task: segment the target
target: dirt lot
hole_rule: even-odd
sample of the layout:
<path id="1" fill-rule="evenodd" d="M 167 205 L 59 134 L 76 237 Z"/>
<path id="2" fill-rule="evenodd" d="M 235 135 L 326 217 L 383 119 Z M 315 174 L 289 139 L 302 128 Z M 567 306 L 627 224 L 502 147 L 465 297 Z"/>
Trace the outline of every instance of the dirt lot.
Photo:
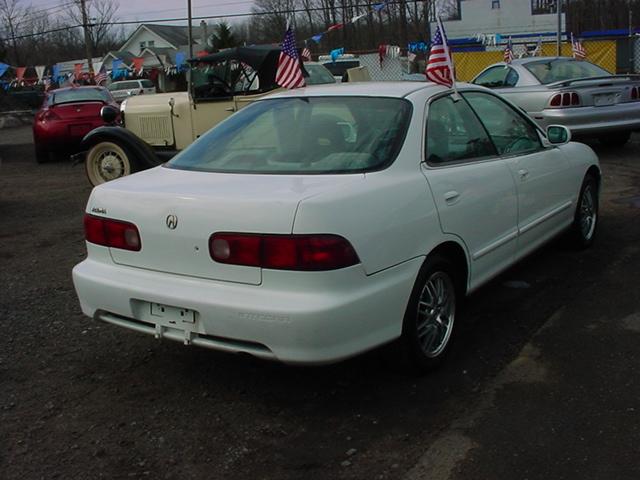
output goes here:
<path id="1" fill-rule="evenodd" d="M 596 148 L 602 159 L 604 183 L 599 237 L 591 250 L 577 254 L 554 242 L 471 297 L 465 327 L 448 364 L 437 372 L 419 379 L 405 370 L 392 346 L 328 368 L 295 368 L 194 348 L 95 323 L 81 314 L 71 281 L 71 268 L 85 256 L 82 228 L 83 209 L 90 190 L 82 167 L 63 162 L 36 165 L 28 127 L 0 132 L 0 479 L 191 478 L 224 479 L 551 479 L 570 478 L 619 479 L 640 477 L 639 366 L 640 311 L 638 257 L 640 233 L 640 136 L 623 149 Z"/>

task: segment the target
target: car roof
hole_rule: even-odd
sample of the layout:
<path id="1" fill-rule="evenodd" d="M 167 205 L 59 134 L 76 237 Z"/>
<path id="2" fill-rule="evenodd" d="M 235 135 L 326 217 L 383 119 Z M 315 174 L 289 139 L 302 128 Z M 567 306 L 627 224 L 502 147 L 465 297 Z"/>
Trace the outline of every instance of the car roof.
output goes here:
<path id="1" fill-rule="evenodd" d="M 446 88 L 429 82 L 419 81 L 395 81 L 393 82 L 354 82 L 317 85 L 280 92 L 269 95 L 269 98 L 284 97 L 311 96 L 375 96 L 403 98 L 415 92 L 422 90 L 433 90 L 429 93 L 435 93 L 447 90 Z"/>

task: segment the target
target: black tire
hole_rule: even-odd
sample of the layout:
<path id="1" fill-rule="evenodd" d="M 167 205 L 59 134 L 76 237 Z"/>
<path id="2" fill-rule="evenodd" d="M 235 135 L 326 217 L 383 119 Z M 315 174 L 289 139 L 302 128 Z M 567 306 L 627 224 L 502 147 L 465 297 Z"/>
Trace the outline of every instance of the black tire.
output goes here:
<path id="1" fill-rule="evenodd" d="M 141 170 L 139 163 L 132 155 L 130 150 L 116 141 L 102 141 L 94 144 L 87 152 L 85 160 L 85 168 L 87 176 L 92 185 L 96 186 L 132 173 Z"/>
<path id="2" fill-rule="evenodd" d="M 584 179 L 581 188 L 572 225 L 569 232 L 569 237 L 572 247 L 579 250 L 587 248 L 593 243 L 596 234 L 599 216 L 599 187 L 597 179 L 591 174 L 587 174 Z"/>
<path id="3" fill-rule="evenodd" d="M 462 296 L 458 275 L 452 263 L 440 255 L 432 255 L 426 259 L 418 275 L 409 300 L 403 321 L 402 342 L 405 353 L 412 364 L 422 373 L 432 370 L 439 366 L 449 351 L 454 337 L 456 316 L 459 312 L 460 300 Z M 438 293 L 434 291 L 434 282 L 442 282 L 442 286 L 446 288 L 446 298 L 438 298 Z"/>
<path id="4" fill-rule="evenodd" d="M 620 132 L 622 133 L 617 133 L 606 135 L 599 137 L 600 142 L 604 145 L 610 147 L 621 147 L 625 145 L 629 140 L 631 136 L 631 132 Z"/>
<path id="5" fill-rule="evenodd" d="M 40 147 L 35 146 L 35 154 L 36 162 L 40 164 L 49 162 L 50 160 L 50 155 L 48 151 Z"/>

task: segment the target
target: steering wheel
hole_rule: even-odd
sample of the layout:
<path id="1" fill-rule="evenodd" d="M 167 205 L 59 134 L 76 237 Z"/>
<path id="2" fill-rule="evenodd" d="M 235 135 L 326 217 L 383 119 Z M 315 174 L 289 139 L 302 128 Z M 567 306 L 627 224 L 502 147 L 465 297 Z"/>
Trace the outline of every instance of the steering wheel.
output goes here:
<path id="1" fill-rule="evenodd" d="M 208 77 L 217 80 L 221 83 L 225 90 L 225 93 L 231 93 L 234 91 L 231 87 L 227 82 L 227 81 L 215 74 L 209 74 Z"/>

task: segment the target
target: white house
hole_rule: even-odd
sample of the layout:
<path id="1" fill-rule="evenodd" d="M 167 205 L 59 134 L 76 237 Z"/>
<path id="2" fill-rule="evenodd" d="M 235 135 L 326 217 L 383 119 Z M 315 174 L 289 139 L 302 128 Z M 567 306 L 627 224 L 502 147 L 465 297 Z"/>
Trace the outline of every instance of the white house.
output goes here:
<path id="1" fill-rule="evenodd" d="M 468 38 L 474 37 L 478 34 L 499 34 L 503 36 L 507 35 L 530 34 L 534 37 L 541 33 L 553 32 L 557 30 L 556 0 L 444 0 L 438 3 L 446 32 L 449 39 Z M 565 13 L 561 17 L 561 30 L 565 31 Z M 435 28 L 435 24 L 432 24 L 432 32 Z"/>
<path id="2" fill-rule="evenodd" d="M 111 71 L 114 59 L 120 59 L 128 68 L 133 69 L 133 59 L 137 57 L 143 59 L 143 69 L 146 75 L 154 81 L 162 91 L 170 91 L 180 87 L 184 80 L 183 75 L 175 75 L 176 55 L 181 53 L 184 58 L 188 58 L 189 45 L 188 40 L 188 26 L 146 24 L 142 24 L 132 33 L 118 51 L 110 51 L 103 59 L 105 68 Z M 205 48 L 207 33 L 206 25 L 203 21 L 200 27 L 192 27 L 192 38 L 194 54 Z"/>

